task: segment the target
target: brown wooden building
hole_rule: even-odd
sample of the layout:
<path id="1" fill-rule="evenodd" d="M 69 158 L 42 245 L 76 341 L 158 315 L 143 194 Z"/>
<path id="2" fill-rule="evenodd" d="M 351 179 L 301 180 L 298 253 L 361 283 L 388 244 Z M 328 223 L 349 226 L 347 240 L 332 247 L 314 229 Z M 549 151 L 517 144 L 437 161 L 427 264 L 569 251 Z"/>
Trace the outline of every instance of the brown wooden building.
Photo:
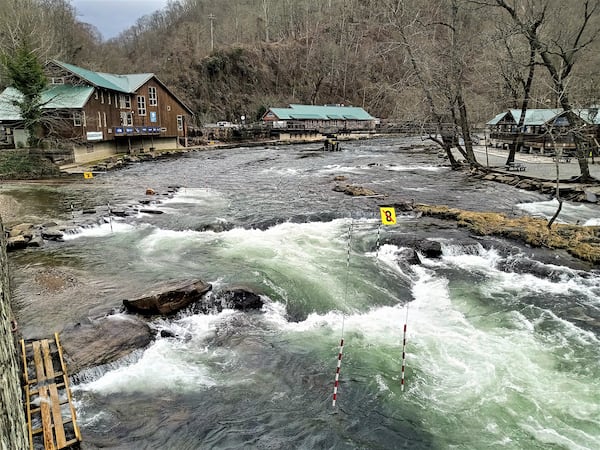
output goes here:
<path id="1" fill-rule="evenodd" d="M 185 145 L 186 125 L 191 123 L 193 112 L 152 73 L 131 74 L 121 75 L 91 71 L 77 66 L 54 60 L 47 63 L 44 69 L 50 86 L 42 95 L 44 113 L 43 132 L 45 138 L 54 139 L 62 146 L 72 148 L 75 162 L 84 162 L 102 158 L 120 152 L 133 152 Z M 15 95 L 15 90 L 1 95 Z M 16 128 L 18 123 L 13 122 L 12 126 Z M 0 122 L 2 116 L 0 107 Z"/>

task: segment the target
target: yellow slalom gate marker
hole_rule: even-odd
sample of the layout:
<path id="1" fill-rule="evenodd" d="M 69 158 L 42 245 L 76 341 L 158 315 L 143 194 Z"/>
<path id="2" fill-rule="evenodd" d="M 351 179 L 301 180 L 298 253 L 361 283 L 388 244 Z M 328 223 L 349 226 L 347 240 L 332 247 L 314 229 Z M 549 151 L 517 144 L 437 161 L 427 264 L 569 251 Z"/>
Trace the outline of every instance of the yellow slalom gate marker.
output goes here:
<path id="1" fill-rule="evenodd" d="M 391 207 L 380 207 L 381 218 L 383 226 L 384 225 L 395 225 L 396 223 L 396 217 L 395 208 Z"/>
<path id="2" fill-rule="evenodd" d="M 84 179 L 89 179 L 93 178 L 93 173 L 91 172 L 84 172 L 83 175 Z"/>

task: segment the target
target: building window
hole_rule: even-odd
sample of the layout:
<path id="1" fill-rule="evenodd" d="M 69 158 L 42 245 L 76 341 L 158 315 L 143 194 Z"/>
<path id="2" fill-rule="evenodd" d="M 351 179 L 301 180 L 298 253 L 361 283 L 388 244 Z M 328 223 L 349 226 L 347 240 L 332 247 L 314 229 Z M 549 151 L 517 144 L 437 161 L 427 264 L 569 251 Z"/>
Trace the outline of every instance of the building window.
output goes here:
<path id="1" fill-rule="evenodd" d="M 106 112 L 103 112 L 103 125 L 105 129 L 107 126 Z M 110 96 L 109 97 L 110 99 Z"/>
<path id="2" fill-rule="evenodd" d="M 182 115 L 178 115 L 177 118 L 177 128 L 179 131 L 183 130 L 183 117 Z"/>
<path id="3" fill-rule="evenodd" d="M 77 112 L 73 112 L 73 122 L 74 126 L 79 127 L 81 127 L 83 123 L 83 119 L 82 114 L 83 113 L 75 111 Z"/>
<path id="4" fill-rule="evenodd" d="M 122 112 L 120 113 L 121 119 L 121 125 L 126 126 L 132 126 L 133 124 L 133 114 L 130 112 Z"/>
<path id="5" fill-rule="evenodd" d="M 107 94 L 108 102 L 108 104 L 111 105 L 111 99 L 112 97 L 109 91 Z"/>
<path id="6" fill-rule="evenodd" d="M 96 88 L 94 95 L 95 93 L 95 98 L 96 100 L 100 97 L 98 95 L 98 91 Z"/>
<path id="7" fill-rule="evenodd" d="M 120 108 L 123 109 L 130 109 L 131 107 L 131 99 L 130 95 L 126 94 L 120 94 L 119 100 L 120 98 Z"/>
<path id="8" fill-rule="evenodd" d="M 102 126 L 102 122 L 101 120 L 102 118 L 101 113 L 102 112 L 98 111 L 98 124 L 97 129 L 100 130 Z"/>
<path id="9" fill-rule="evenodd" d="M 100 94 L 101 96 L 101 103 L 104 104 L 104 93 L 102 90 Z"/>
<path id="10" fill-rule="evenodd" d="M 141 116 L 145 116 L 146 114 L 146 100 L 144 96 L 137 96 L 137 100 L 138 114 Z"/>
<path id="11" fill-rule="evenodd" d="M 156 87 L 149 87 L 148 90 L 149 106 L 157 106 L 157 92 Z"/>

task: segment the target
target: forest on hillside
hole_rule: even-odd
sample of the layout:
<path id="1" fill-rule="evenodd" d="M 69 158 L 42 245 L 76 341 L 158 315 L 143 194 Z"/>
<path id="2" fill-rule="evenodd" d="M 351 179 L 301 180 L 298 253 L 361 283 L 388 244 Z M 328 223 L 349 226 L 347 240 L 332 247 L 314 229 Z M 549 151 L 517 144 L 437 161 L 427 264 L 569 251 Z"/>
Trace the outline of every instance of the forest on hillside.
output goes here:
<path id="1" fill-rule="evenodd" d="M 478 126 L 506 108 L 521 108 L 525 97 L 529 108 L 558 107 L 587 107 L 600 103 L 600 0 L 273 0 L 172 0 L 165 9 L 144 17 L 118 37 L 105 41 L 96 28 L 80 21 L 69 0 L 0 0 L 0 54 L 7 59 L 25 41 L 42 61 L 57 59 L 94 70 L 115 73 L 153 72 L 194 110 L 199 124 L 219 120 L 258 119 L 267 107 L 296 103 L 364 106 L 373 116 L 400 121 L 465 121 Z M 10 84 L 10 79 L 2 72 L 0 88 Z"/>

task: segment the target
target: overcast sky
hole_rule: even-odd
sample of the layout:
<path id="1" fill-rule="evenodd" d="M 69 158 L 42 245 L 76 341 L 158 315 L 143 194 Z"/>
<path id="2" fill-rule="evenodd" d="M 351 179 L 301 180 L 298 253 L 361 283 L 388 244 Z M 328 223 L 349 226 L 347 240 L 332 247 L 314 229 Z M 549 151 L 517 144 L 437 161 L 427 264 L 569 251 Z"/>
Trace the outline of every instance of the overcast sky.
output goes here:
<path id="1" fill-rule="evenodd" d="M 169 0 L 71 0 L 71 4 L 75 7 L 78 21 L 89 23 L 95 26 L 100 32 L 105 40 L 115 37 L 121 32 L 134 24 L 142 16 L 149 14 L 166 6 Z"/>

